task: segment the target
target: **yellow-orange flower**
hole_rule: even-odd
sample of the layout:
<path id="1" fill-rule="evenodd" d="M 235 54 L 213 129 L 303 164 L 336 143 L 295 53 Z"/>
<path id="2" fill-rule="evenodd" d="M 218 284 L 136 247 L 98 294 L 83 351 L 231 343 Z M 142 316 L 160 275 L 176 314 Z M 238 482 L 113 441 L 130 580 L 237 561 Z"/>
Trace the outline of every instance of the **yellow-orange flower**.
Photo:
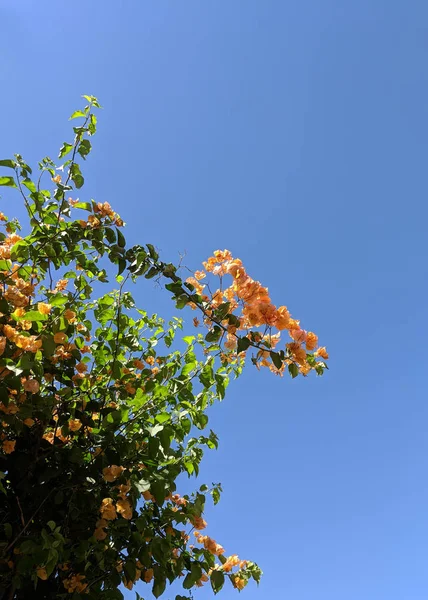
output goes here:
<path id="1" fill-rule="evenodd" d="M 38 577 L 43 580 L 47 580 L 48 578 L 47 572 L 45 568 L 43 567 L 39 567 L 36 571 Z"/>
<path id="2" fill-rule="evenodd" d="M 132 518 L 132 508 L 130 502 L 127 498 L 121 498 L 123 499 L 119 499 L 116 503 L 116 509 L 119 514 L 124 518 L 128 520 Z"/>
<path id="3" fill-rule="evenodd" d="M 307 332 L 303 330 L 299 328 L 300 329 L 291 329 L 289 332 L 290 337 L 297 342 L 301 344 L 305 342 L 307 338 Z"/>
<path id="4" fill-rule="evenodd" d="M 72 323 L 75 321 L 76 317 L 76 313 L 73 311 L 69 309 L 68 309 L 64 311 L 63 315 L 65 319 L 71 323 Z"/>
<path id="5" fill-rule="evenodd" d="M 103 469 L 103 475 L 104 479 L 108 482 L 112 482 L 116 480 L 122 473 L 125 470 L 123 466 L 112 465 Z"/>
<path id="6" fill-rule="evenodd" d="M 38 392 L 40 388 L 40 386 L 39 382 L 35 379 L 28 379 L 24 382 L 23 387 L 25 391 L 26 391 L 34 394 Z"/>
<path id="7" fill-rule="evenodd" d="M 57 332 L 54 336 L 54 342 L 57 344 L 63 344 L 67 339 L 67 337 L 65 333 L 61 332 Z"/>
<path id="8" fill-rule="evenodd" d="M 240 563 L 240 558 L 236 555 L 232 555 L 227 558 L 227 559 L 225 563 L 221 567 L 224 572 L 229 572 L 236 566 Z"/>
<path id="9" fill-rule="evenodd" d="M 80 420 L 78 419 L 70 419 L 68 422 L 69 430 L 75 432 L 73 431 L 78 431 L 82 426 L 82 424 Z"/>
<path id="10" fill-rule="evenodd" d="M 100 509 L 100 513 L 101 513 L 103 519 L 108 521 L 113 520 L 117 518 L 116 510 L 112 499 L 110 498 L 104 498 L 102 501 Z"/>
<path id="11" fill-rule="evenodd" d="M 199 530 L 205 529 L 207 525 L 206 521 L 200 516 L 196 517 L 197 516 L 190 518 L 190 521 L 195 528 Z"/>
<path id="12" fill-rule="evenodd" d="M 148 583 L 152 581 L 154 574 L 154 573 L 153 569 L 150 568 L 145 571 L 143 575 L 143 578 L 146 583 Z"/>
<path id="13" fill-rule="evenodd" d="M 313 350 L 317 347 L 318 343 L 318 336 L 312 332 L 308 332 L 306 339 L 306 349 L 309 351 Z"/>
<path id="14" fill-rule="evenodd" d="M 99 528 L 96 528 L 93 534 L 96 540 L 100 541 L 104 540 L 107 536 L 107 532 L 103 529 Z"/>
<path id="15" fill-rule="evenodd" d="M 3 451 L 7 454 L 14 452 L 16 443 L 16 440 L 4 440 L 2 444 Z"/>
<path id="16" fill-rule="evenodd" d="M 238 576 L 236 576 L 235 578 L 234 576 L 233 583 L 234 587 L 238 589 L 238 590 L 242 590 L 246 586 L 247 582 L 246 580 Z"/>
<path id="17" fill-rule="evenodd" d="M 52 308 L 50 304 L 40 302 L 37 304 L 38 312 L 41 313 L 43 315 L 48 315 L 51 311 Z"/>
<path id="18" fill-rule="evenodd" d="M 328 353 L 325 347 L 320 347 L 315 353 L 315 355 L 324 359 L 327 360 L 329 357 Z"/>
<path id="19" fill-rule="evenodd" d="M 81 593 L 87 588 L 88 584 L 83 582 L 85 575 L 75 574 L 77 575 L 72 575 L 66 579 L 63 580 L 63 584 L 67 591 L 67 592 L 72 593 L 76 591 L 77 593 Z"/>

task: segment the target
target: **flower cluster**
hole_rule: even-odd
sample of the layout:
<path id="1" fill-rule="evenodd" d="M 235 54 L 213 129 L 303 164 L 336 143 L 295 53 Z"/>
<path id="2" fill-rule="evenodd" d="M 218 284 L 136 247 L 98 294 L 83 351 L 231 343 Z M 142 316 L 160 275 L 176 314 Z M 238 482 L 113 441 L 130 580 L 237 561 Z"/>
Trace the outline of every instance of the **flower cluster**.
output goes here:
<path id="1" fill-rule="evenodd" d="M 186 280 L 202 298 L 207 307 L 204 311 L 206 325 L 210 328 L 216 323 L 222 326 L 224 334 L 224 347 L 228 352 L 223 355 L 225 361 L 230 359 L 230 355 L 234 356 L 237 350 L 239 335 L 246 337 L 251 345 L 258 349 L 255 361 L 258 367 L 267 367 L 276 374 L 282 374 L 287 365 L 296 365 L 301 374 L 306 375 L 312 370 L 319 371 L 326 366 L 316 359 L 329 359 L 325 347 L 318 347 L 318 335 L 302 328 L 299 320 L 293 319 L 286 306 L 275 307 L 269 295 L 268 289 L 248 275 L 240 259 L 235 259 L 228 250 L 218 250 L 202 264 L 205 270 L 199 270 Z M 281 365 L 273 364 L 271 357 L 271 351 L 277 348 L 280 341 L 280 333 L 286 329 L 292 341 L 285 344 L 284 360 Z M 208 295 L 206 291 L 207 285 L 202 283 L 209 273 L 220 278 L 220 287 Z M 227 306 L 227 315 L 219 322 L 216 318 L 216 308 Z M 232 281 L 229 287 L 222 288 L 224 276 L 230 276 Z M 196 303 L 190 302 L 191 308 L 196 308 Z M 195 326 L 199 326 L 199 321 L 194 319 Z M 232 320 L 228 317 L 233 314 L 236 318 Z M 278 333 L 272 333 L 275 328 Z"/>

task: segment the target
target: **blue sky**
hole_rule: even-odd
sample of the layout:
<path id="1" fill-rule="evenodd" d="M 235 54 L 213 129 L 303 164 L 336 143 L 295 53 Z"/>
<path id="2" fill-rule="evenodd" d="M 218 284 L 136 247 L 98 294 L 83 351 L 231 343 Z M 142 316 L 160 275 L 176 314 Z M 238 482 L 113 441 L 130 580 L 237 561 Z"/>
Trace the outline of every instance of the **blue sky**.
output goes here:
<path id="1" fill-rule="evenodd" d="M 208 532 L 230 552 L 257 561 L 266 573 L 259 588 L 251 585 L 242 593 L 247 600 L 278 598 L 300 600 L 425 600 L 428 592 L 428 457 L 426 371 L 427 226 L 427 179 L 428 5 L 422 1 L 265 0 L 95 1 L 84 3 L 22 0 L 2 3 L 0 10 L 1 159 L 19 151 L 29 162 L 56 152 L 69 133 L 68 115 L 80 105 L 80 94 L 96 94 L 104 105 L 86 174 L 85 197 L 110 202 L 128 223 L 127 234 L 131 243 L 153 242 L 169 261 L 186 251 L 185 264 L 196 268 L 215 248 L 228 248 L 243 260 L 250 274 L 268 286 L 274 303 L 287 305 L 306 328 L 315 330 L 330 352 L 330 370 L 324 378 L 280 379 L 249 367 L 222 404 L 212 411 L 210 424 L 220 436 L 220 449 L 206 458 L 200 481 L 222 481 L 225 492 L 219 506 L 207 509 Z M 169 297 L 146 282 L 135 292 L 140 304 L 170 314 Z M 225 600 L 238 596 L 230 586 L 221 593 Z M 0 208 L 10 215 L 22 212 L 18 205 Z M 195 593 L 195 599 L 212 597 L 209 589 Z"/>

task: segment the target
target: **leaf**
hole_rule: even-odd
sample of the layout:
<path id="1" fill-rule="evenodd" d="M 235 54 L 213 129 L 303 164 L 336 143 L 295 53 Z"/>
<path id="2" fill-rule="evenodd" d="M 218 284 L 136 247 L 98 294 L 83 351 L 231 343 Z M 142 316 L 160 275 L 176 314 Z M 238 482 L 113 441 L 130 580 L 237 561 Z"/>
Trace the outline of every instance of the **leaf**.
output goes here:
<path id="1" fill-rule="evenodd" d="M 64 142 L 60 150 L 58 157 L 60 159 L 67 155 L 72 149 L 73 147 L 73 145 L 66 142 Z"/>
<path id="2" fill-rule="evenodd" d="M 294 363 L 290 363 L 288 367 L 288 370 L 292 378 L 294 378 L 299 375 L 299 370 L 296 364 Z"/>
<path id="3" fill-rule="evenodd" d="M 134 484 L 137 489 L 141 494 L 144 492 L 149 490 L 150 488 L 150 483 L 147 481 L 143 479 L 139 480 L 141 481 L 134 482 L 136 483 Z"/>
<path id="4" fill-rule="evenodd" d="M 116 232 L 117 236 L 118 244 L 119 247 L 124 248 L 126 245 L 126 241 L 124 236 L 122 232 L 117 228 L 116 227 Z"/>
<path id="5" fill-rule="evenodd" d="M 16 166 L 16 162 L 10 159 L 3 159 L 1 160 L 0 161 L 0 166 L 6 167 L 14 169 Z"/>
<path id="6" fill-rule="evenodd" d="M 191 589 L 193 586 L 194 585 L 191 573 L 188 573 L 185 578 L 183 582 L 183 588 L 186 589 Z"/>
<path id="7" fill-rule="evenodd" d="M 217 325 L 215 325 L 213 329 L 207 333 L 206 337 L 205 335 L 205 340 L 209 342 L 217 342 L 220 338 L 222 334 L 222 329 Z"/>
<path id="8" fill-rule="evenodd" d="M 271 359 L 273 363 L 277 369 L 281 369 L 283 362 L 279 353 L 271 351 L 270 354 Z"/>
<path id="9" fill-rule="evenodd" d="M 213 570 L 210 579 L 212 588 L 215 594 L 217 594 L 222 588 L 224 584 L 225 577 L 223 572 L 218 570 Z"/>
<path id="10" fill-rule="evenodd" d="M 53 306 L 62 306 L 68 302 L 68 296 L 67 296 L 60 294 L 55 294 L 50 298 L 49 303 Z"/>
<path id="11" fill-rule="evenodd" d="M 3 176 L 1 177 L 0 178 L 0 186 L 5 186 L 17 188 L 17 185 L 13 177 Z"/>
<path id="12" fill-rule="evenodd" d="M 96 131 L 97 118 L 96 117 L 94 114 L 91 114 L 90 117 L 90 121 L 88 125 L 89 134 L 92 135 L 94 135 Z"/>
<path id="13" fill-rule="evenodd" d="M 37 192 L 36 186 L 33 181 L 28 178 L 24 178 L 26 179 L 23 179 L 22 183 L 30 192 L 35 193 Z"/>
<path id="14" fill-rule="evenodd" d="M 91 203 L 87 202 L 79 202 L 75 204 L 74 207 L 75 208 L 86 210 L 90 212 L 92 211 L 92 207 Z"/>
<path id="15" fill-rule="evenodd" d="M 86 159 L 86 156 L 90 153 L 91 149 L 91 143 L 86 139 L 85 139 L 80 142 L 77 152 L 81 155 L 83 159 Z"/>
<path id="16" fill-rule="evenodd" d="M 197 362 L 195 361 L 194 361 L 187 363 L 183 368 L 181 374 L 182 377 L 187 377 L 197 366 Z"/>
<path id="17" fill-rule="evenodd" d="M 125 270 L 126 266 L 126 260 L 122 258 L 119 258 L 118 263 L 118 275 L 119 275 Z"/>
<path id="18" fill-rule="evenodd" d="M 165 499 L 166 494 L 165 485 L 163 482 L 159 481 L 155 481 L 151 486 L 151 491 L 155 499 L 157 504 L 160 506 L 162 505 Z"/>
<path id="19" fill-rule="evenodd" d="M 127 560 L 124 565 L 124 571 L 126 576 L 129 581 L 134 581 L 136 576 L 136 566 L 135 561 L 131 560 Z"/>
<path id="20" fill-rule="evenodd" d="M 161 424 L 171 419 L 171 415 L 169 413 L 165 412 L 160 412 L 162 413 L 157 414 L 155 418 L 156 421 Z"/>
<path id="21" fill-rule="evenodd" d="M 17 319 L 18 321 L 25 320 L 33 322 L 42 321 L 46 321 L 48 318 L 48 316 L 40 313 L 40 312 L 36 310 L 32 310 L 25 313 L 22 317 L 18 317 Z"/>
<path id="22" fill-rule="evenodd" d="M 220 493 L 218 489 L 219 488 L 214 488 L 211 493 L 212 495 L 213 501 L 215 506 L 219 501 L 220 499 Z"/>
<path id="23" fill-rule="evenodd" d="M 217 320 L 222 321 L 227 315 L 229 311 L 230 307 L 230 302 L 226 302 L 218 306 L 218 307 L 215 311 L 215 316 Z"/>
<path id="24" fill-rule="evenodd" d="M 240 337 L 238 340 L 237 348 L 237 352 L 238 354 L 241 352 L 246 351 L 251 344 L 249 339 L 246 337 Z"/>
<path id="25" fill-rule="evenodd" d="M 70 170 L 71 178 L 73 181 L 77 189 L 79 189 L 83 186 L 84 182 L 84 179 L 81 173 L 79 165 L 77 163 L 73 163 Z"/>
<path id="26" fill-rule="evenodd" d="M 159 257 L 159 256 L 154 247 L 152 244 L 147 244 L 147 247 L 149 251 L 150 256 L 153 260 L 157 261 Z"/>
<path id="27" fill-rule="evenodd" d="M 156 577 L 152 590 L 153 595 L 157 598 L 162 595 L 165 590 L 166 586 L 166 578 L 165 577 L 158 579 Z"/>
<path id="28" fill-rule="evenodd" d="M 146 279 L 150 279 L 152 278 L 158 274 L 158 269 L 155 267 L 151 267 L 147 273 L 146 272 L 145 277 Z"/>
<path id="29" fill-rule="evenodd" d="M 11 252 L 11 260 L 22 263 L 28 259 L 29 253 L 27 242 L 22 240 L 13 245 Z"/>
<path id="30" fill-rule="evenodd" d="M 212 366 L 209 362 L 207 365 L 205 365 L 199 377 L 200 382 L 207 388 L 210 387 L 213 382 L 213 371 Z"/>
<path id="31" fill-rule="evenodd" d="M 70 120 L 81 117 L 86 117 L 86 114 L 83 112 L 78 110 L 78 111 L 73 112 L 69 119 Z"/>

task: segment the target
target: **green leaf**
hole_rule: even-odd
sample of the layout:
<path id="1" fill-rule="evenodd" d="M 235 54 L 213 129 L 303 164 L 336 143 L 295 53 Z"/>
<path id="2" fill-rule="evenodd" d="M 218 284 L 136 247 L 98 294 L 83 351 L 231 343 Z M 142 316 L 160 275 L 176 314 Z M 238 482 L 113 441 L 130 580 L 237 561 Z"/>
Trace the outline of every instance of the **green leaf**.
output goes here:
<path id="1" fill-rule="evenodd" d="M 27 260 L 29 255 L 29 251 L 27 243 L 24 239 L 15 243 L 11 250 L 11 260 L 22 263 Z"/>
<path id="2" fill-rule="evenodd" d="M 272 351 L 271 350 L 270 355 L 271 359 L 276 368 L 279 369 L 282 367 L 283 362 L 279 353 Z"/>
<path id="3" fill-rule="evenodd" d="M 161 424 L 171 419 L 171 415 L 167 412 L 162 412 L 158 414 L 157 414 L 155 418 L 156 421 Z"/>
<path id="4" fill-rule="evenodd" d="M 210 579 L 212 588 L 215 594 L 217 594 L 222 588 L 224 584 L 225 579 L 224 572 L 222 571 L 217 570 L 213 570 Z"/>
<path id="5" fill-rule="evenodd" d="M 62 306 L 68 302 L 68 296 L 57 293 L 50 298 L 49 303 L 53 306 Z"/>
<path id="6" fill-rule="evenodd" d="M 17 185 L 13 177 L 3 176 L 1 177 L 0 178 L 0 186 L 5 186 L 17 188 Z"/>
<path id="7" fill-rule="evenodd" d="M 119 258 L 118 263 L 118 275 L 119 275 L 125 270 L 126 266 L 126 260 L 122 258 Z"/>
<path id="8" fill-rule="evenodd" d="M 238 340 L 237 348 L 237 352 L 238 354 L 241 352 L 246 351 L 251 344 L 250 345 L 250 340 L 246 337 L 240 337 Z"/>
<path id="9" fill-rule="evenodd" d="M 215 325 L 213 329 L 207 333 L 206 337 L 205 335 L 205 340 L 209 342 L 217 342 L 220 338 L 222 334 L 222 329 L 217 325 Z"/>
<path id="10" fill-rule="evenodd" d="M 16 166 L 16 162 L 10 159 L 4 159 L 0 160 L 0 166 L 6 167 L 14 169 Z"/>
<path id="11" fill-rule="evenodd" d="M 105 228 L 105 234 L 109 243 L 111 244 L 115 244 L 116 242 L 116 236 L 114 230 L 111 228 Z"/>
<path id="12" fill-rule="evenodd" d="M 123 234 L 120 230 L 116 228 L 116 232 L 117 236 L 118 244 L 119 247 L 123 248 L 126 246 L 126 242 L 125 238 Z"/>
<path id="13" fill-rule="evenodd" d="M 70 120 L 81 117 L 86 117 L 86 114 L 83 112 L 78 110 L 78 111 L 73 112 L 69 120 Z"/>
<path id="14" fill-rule="evenodd" d="M 79 165 L 77 163 L 73 163 L 70 170 L 71 178 L 73 181 L 77 189 L 79 189 L 83 186 L 84 182 L 84 179 L 81 173 Z"/>
<path id="15" fill-rule="evenodd" d="M 213 371 L 211 363 L 207 363 L 209 364 L 205 365 L 199 377 L 200 382 L 207 388 L 211 386 L 213 382 Z"/>
<path id="16" fill-rule="evenodd" d="M 156 578 L 153 586 L 152 591 L 153 595 L 157 598 L 162 595 L 165 590 L 166 586 L 166 578 L 164 577 L 162 578 Z"/>
<path id="17" fill-rule="evenodd" d="M 136 572 L 136 565 L 134 560 L 127 560 L 124 565 L 124 571 L 126 576 L 129 581 L 133 581 L 135 580 Z"/>
<path id="18" fill-rule="evenodd" d="M 228 302 L 221 304 L 215 311 L 215 316 L 217 320 L 221 321 L 225 318 L 229 311 L 230 307 L 230 302 Z"/>
<path id="19" fill-rule="evenodd" d="M 146 279 L 150 279 L 152 278 L 158 274 L 158 269 L 155 267 L 151 267 L 147 273 L 146 272 L 145 277 Z"/>
<path id="20" fill-rule="evenodd" d="M 88 125 L 89 134 L 92 135 L 94 135 L 96 131 L 97 118 L 96 117 L 94 114 L 91 114 L 90 117 L 90 121 Z"/>
<path id="21" fill-rule="evenodd" d="M 219 488 L 214 488 L 211 493 L 212 495 L 213 501 L 215 506 L 219 501 L 220 499 L 220 491 L 217 489 Z"/>
<path id="22" fill-rule="evenodd" d="M 194 585 L 191 573 L 188 573 L 185 578 L 183 582 L 183 588 L 186 589 L 191 589 L 193 586 Z"/>
<path id="23" fill-rule="evenodd" d="M 294 363 L 290 363 L 288 367 L 288 370 L 292 378 L 294 378 L 299 375 L 299 370 L 296 364 Z"/>
<path id="24" fill-rule="evenodd" d="M 86 159 L 86 156 L 90 153 L 91 149 L 91 143 L 86 139 L 85 139 L 80 142 L 77 152 L 81 155 L 83 159 Z"/>
<path id="25" fill-rule="evenodd" d="M 159 256 L 154 247 L 152 244 L 147 244 L 147 247 L 149 251 L 150 256 L 153 260 L 157 261 L 159 257 Z"/>
<path id="26" fill-rule="evenodd" d="M 58 157 L 60 159 L 67 155 L 72 149 L 73 147 L 73 145 L 66 142 L 64 142 L 60 150 Z"/>
<path id="27" fill-rule="evenodd" d="M 79 202 L 75 204 L 74 207 L 75 208 L 86 210 L 90 212 L 92 212 L 92 207 L 91 203 L 87 202 Z"/>
<path id="28" fill-rule="evenodd" d="M 48 317 L 47 315 L 42 314 L 36 310 L 32 310 L 27 312 L 21 317 L 16 318 L 17 321 L 25 320 L 33 322 L 41 321 L 45 321 L 49 318 Z"/>
<path id="29" fill-rule="evenodd" d="M 143 479 L 141 479 L 141 480 L 134 483 L 134 484 L 136 488 L 140 493 L 141 494 L 146 491 L 150 490 L 150 483 L 147 481 Z"/>
<path id="30" fill-rule="evenodd" d="M 36 186 L 33 181 L 28 178 L 24 178 L 26 179 L 23 179 L 22 183 L 30 192 L 35 193 L 37 192 Z"/>

